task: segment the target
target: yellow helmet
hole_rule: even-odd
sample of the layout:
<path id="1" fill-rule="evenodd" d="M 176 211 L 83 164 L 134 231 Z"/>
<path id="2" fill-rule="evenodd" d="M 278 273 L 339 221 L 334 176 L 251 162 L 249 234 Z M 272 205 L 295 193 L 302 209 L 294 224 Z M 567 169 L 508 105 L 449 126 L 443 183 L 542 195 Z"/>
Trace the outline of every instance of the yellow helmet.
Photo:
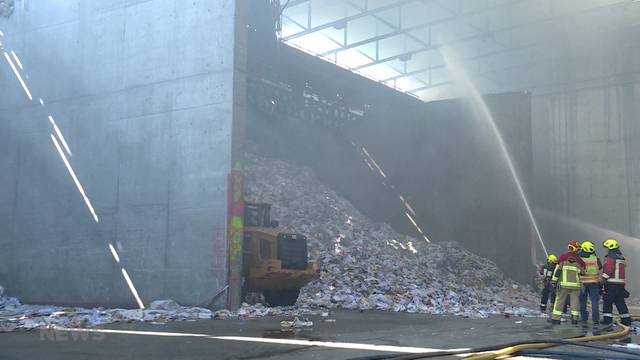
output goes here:
<path id="1" fill-rule="evenodd" d="M 581 250 L 582 250 L 588 253 L 593 253 L 595 250 L 594 244 L 588 240 L 581 243 Z"/>
<path id="2" fill-rule="evenodd" d="M 555 263 L 557 262 L 557 258 L 556 255 L 552 254 L 549 254 L 547 258 L 547 261 L 551 263 Z"/>
<path id="3" fill-rule="evenodd" d="M 603 246 L 606 248 L 610 250 L 617 249 L 619 246 L 617 240 L 613 239 L 608 239 L 603 242 Z"/>

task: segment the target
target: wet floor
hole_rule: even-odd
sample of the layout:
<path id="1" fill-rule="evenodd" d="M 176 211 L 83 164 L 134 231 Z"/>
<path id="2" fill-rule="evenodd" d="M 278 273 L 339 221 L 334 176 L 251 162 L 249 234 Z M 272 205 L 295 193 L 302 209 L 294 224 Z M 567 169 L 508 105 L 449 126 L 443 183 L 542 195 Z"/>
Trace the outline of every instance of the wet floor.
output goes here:
<path id="1" fill-rule="evenodd" d="M 0 359 L 49 359 L 53 360 L 98 359 L 311 359 L 349 359 L 362 356 L 386 353 L 412 348 L 439 349 L 466 348 L 524 340 L 580 336 L 586 332 L 582 328 L 569 325 L 549 326 L 543 318 L 513 318 L 469 319 L 453 317 L 371 312 L 364 313 L 343 311 L 333 314 L 329 318 L 311 317 L 314 327 L 293 331 L 282 331 L 279 324 L 284 319 L 275 317 L 250 320 L 212 320 L 155 325 L 149 324 L 116 324 L 104 328 L 109 333 L 45 332 L 11 333 L 0 334 Z"/>

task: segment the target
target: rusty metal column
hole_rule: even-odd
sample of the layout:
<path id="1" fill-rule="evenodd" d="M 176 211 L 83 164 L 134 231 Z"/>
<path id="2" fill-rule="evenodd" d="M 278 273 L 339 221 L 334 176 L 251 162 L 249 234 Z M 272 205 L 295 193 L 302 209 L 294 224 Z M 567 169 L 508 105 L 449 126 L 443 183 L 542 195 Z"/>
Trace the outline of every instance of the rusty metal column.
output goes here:
<path id="1" fill-rule="evenodd" d="M 247 58 L 247 48 L 248 0 L 235 0 L 235 39 L 234 62 L 233 108 L 231 163 L 232 167 L 229 179 L 228 240 L 228 287 L 227 308 L 236 309 L 241 305 L 243 280 L 242 247 L 244 232 L 243 227 L 244 205 L 243 173 L 246 114 Z"/>

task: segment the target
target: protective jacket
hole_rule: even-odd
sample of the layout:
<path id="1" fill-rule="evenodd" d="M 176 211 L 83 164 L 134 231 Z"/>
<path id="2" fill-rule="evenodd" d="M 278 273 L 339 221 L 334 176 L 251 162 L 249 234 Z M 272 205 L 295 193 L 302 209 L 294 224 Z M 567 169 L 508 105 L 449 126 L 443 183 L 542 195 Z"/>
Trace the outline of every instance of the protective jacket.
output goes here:
<path id="1" fill-rule="evenodd" d="M 602 277 L 609 283 L 614 284 L 625 284 L 626 280 L 625 272 L 626 266 L 626 262 L 624 257 L 619 249 L 614 249 L 609 251 L 605 258 Z"/>
<path id="2" fill-rule="evenodd" d="M 554 270 L 555 270 L 556 264 L 552 262 L 548 262 L 544 265 L 542 265 L 539 271 L 539 274 L 543 276 L 544 280 L 549 280 L 552 278 Z"/>
<path id="3" fill-rule="evenodd" d="M 594 283 L 598 283 L 600 280 L 600 272 L 602 268 L 602 265 L 599 259 L 595 253 L 588 253 L 584 251 L 580 251 L 578 254 L 585 264 L 585 269 L 584 273 L 581 278 L 581 282 L 584 284 Z"/>
<path id="4" fill-rule="evenodd" d="M 556 282 L 561 288 L 572 289 L 580 289 L 581 285 L 580 276 L 584 273 L 585 263 L 578 255 L 572 252 L 568 252 L 560 256 L 558 263 L 553 274 L 552 281 Z"/>

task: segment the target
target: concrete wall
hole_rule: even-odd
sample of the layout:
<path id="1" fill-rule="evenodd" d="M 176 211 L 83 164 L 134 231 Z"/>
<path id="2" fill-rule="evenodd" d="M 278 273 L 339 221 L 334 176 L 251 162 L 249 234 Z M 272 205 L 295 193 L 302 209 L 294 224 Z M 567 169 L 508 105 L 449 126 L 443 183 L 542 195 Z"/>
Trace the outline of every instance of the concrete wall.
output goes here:
<path id="1" fill-rule="evenodd" d="M 607 52 L 593 52 L 580 60 L 575 69 L 566 69 L 565 77 L 573 80 L 539 92 L 533 98 L 533 136 L 536 203 L 543 221 L 543 230 L 554 251 L 563 250 L 568 239 L 581 237 L 593 240 L 599 245 L 606 237 L 615 237 L 619 233 L 636 238 L 640 237 L 640 104 L 640 49 L 637 42 L 628 42 L 624 39 L 617 39 Z M 590 69 L 591 79 L 583 75 Z M 572 219 L 572 223 L 565 222 Z"/>
<path id="2" fill-rule="evenodd" d="M 630 234 L 640 233 L 639 193 L 638 170 L 640 155 L 637 139 L 639 134 L 638 116 L 640 112 L 640 84 L 623 85 L 584 90 L 537 98 L 538 131 L 548 133 L 545 137 L 539 136 L 540 181 L 547 180 L 539 188 L 540 201 L 549 209 Z"/>
<path id="3" fill-rule="evenodd" d="M 172 298 L 181 303 L 207 305 L 215 294 L 227 284 L 226 252 L 227 178 L 231 162 L 232 103 L 234 74 L 234 0 L 94 0 L 32 1 L 18 0 L 12 17 L 0 19 L 4 52 L 14 50 L 25 69 L 19 70 L 34 98 L 30 102 L 5 58 L 0 59 L 0 135 L 0 249 L 0 283 L 25 302 L 115 305 L 135 306 L 136 302 L 120 268 L 125 268 L 144 303 L 161 298 Z M 72 151 L 68 159 L 100 221 L 96 223 L 52 141 L 53 128 L 47 116 L 52 115 Z M 118 264 L 107 245 L 112 244 L 120 257 Z"/>
<path id="4" fill-rule="evenodd" d="M 622 242 L 623 250 L 630 259 L 640 257 L 640 174 L 640 83 L 621 81 L 616 84 L 564 92 L 537 97 L 534 101 L 534 138 L 537 205 L 542 227 L 542 232 L 552 252 L 564 251 L 567 241 L 572 239 L 591 240 L 596 244 L 600 254 L 604 255 L 605 251 L 601 246 L 602 241 L 608 238 L 615 238 Z M 633 279 L 632 288 L 640 289 L 639 277 L 640 266 L 632 260 L 630 264 Z"/>
<path id="5" fill-rule="evenodd" d="M 640 254 L 640 126 L 640 44 L 636 41 L 639 27 L 621 30 L 615 37 L 599 41 L 593 40 L 587 43 L 592 46 L 587 52 L 574 50 L 575 66 L 562 68 L 563 82 L 538 90 L 533 99 L 533 138 L 536 200 L 543 233 L 551 251 L 563 251 L 569 239 L 592 240 L 596 245 L 601 256 L 606 251 L 600 246 L 604 239 L 615 238 L 621 241 L 623 251 L 629 260 L 629 287 L 636 293 L 640 288 L 640 265 L 635 260 Z"/>

